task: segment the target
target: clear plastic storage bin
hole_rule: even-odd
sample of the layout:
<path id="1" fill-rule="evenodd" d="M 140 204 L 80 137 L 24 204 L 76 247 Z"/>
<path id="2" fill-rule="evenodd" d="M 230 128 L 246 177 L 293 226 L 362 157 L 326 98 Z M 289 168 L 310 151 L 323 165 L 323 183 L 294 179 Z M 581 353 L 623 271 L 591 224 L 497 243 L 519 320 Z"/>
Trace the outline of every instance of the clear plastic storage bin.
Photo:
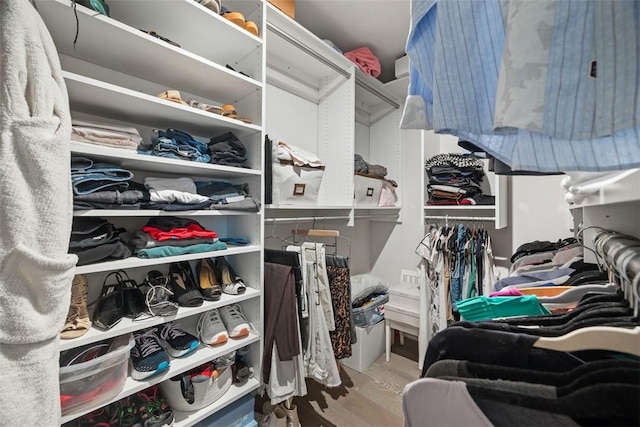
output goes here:
<path id="1" fill-rule="evenodd" d="M 120 393 L 124 386 L 128 373 L 128 364 L 130 352 L 134 345 L 133 335 L 127 334 L 116 338 L 112 344 L 113 350 L 106 354 L 88 361 L 61 367 L 59 372 L 61 408 L 64 415 L 83 409 L 89 406 L 100 406 L 100 403 L 108 401 Z"/>

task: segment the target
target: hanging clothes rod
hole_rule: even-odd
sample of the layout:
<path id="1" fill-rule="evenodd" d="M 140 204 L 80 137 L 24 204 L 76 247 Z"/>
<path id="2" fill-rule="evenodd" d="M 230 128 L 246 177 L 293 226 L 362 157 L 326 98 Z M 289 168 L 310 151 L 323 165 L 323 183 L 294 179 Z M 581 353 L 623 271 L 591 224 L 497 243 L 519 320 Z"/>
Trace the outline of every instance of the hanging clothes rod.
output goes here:
<path id="1" fill-rule="evenodd" d="M 495 217 L 477 217 L 463 216 L 459 216 L 439 215 L 441 216 L 433 215 L 425 215 L 424 218 L 427 219 L 449 220 L 468 221 L 495 221 Z"/>
<path id="2" fill-rule="evenodd" d="M 341 216 L 318 216 L 304 217 L 282 218 L 265 218 L 265 222 L 276 223 L 295 223 L 299 222 L 322 221 L 347 220 L 353 218 L 347 215 Z M 353 216 L 354 219 L 358 219 L 379 218 L 383 216 L 392 216 L 397 217 L 397 214 L 381 214 L 377 215 L 357 215 Z"/>
<path id="3" fill-rule="evenodd" d="M 636 276 L 640 275 L 640 241 L 634 237 L 610 231 L 603 231 L 595 235 L 593 240 L 596 247 L 604 257 L 607 264 L 613 267 L 620 273 L 624 273 L 629 280 L 633 282 Z"/>
<path id="4" fill-rule="evenodd" d="M 267 29 L 284 40 L 306 53 L 313 57 L 346 78 L 350 78 L 351 74 L 349 71 L 345 70 L 339 65 L 331 61 L 315 51 L 315 50 L 300 42 L 270 22 L 267 22 Z"/>

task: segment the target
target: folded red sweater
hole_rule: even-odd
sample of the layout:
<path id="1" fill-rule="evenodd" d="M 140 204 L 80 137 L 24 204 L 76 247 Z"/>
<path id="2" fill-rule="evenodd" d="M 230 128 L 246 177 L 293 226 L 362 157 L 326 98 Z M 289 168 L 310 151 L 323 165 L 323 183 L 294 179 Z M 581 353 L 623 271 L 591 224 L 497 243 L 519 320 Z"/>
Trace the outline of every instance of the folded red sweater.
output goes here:
<path id="1" fill-rule="evenodd" d="M 185 227 L 174 228 L 168 231 L 163 230 L 152 226 L 146 226 L 141 229 L 154 239 L 159 241 L 188 239 L 201 238 L 217 238 L 218 236 L 216 232 L 211 230 L 207 230 L 198 224 L 193 223 Z"/>

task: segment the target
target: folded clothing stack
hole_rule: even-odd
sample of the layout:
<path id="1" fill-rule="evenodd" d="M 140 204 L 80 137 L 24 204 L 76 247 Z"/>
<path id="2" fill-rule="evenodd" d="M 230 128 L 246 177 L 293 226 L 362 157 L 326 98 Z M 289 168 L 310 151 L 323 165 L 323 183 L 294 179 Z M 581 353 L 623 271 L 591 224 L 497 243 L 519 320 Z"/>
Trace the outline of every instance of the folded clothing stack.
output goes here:
<path id="1" fill-rule="evenodd" d="M 227 132 L 219 136 L 210 138 L 210 141 L 208 145 L 209 151 L 211 154 L 211 163 L 215 164 L 228 166 L 248 168 L 248 160 L 246 156 L 247 151 L 245 146 L 236 135 L 231 132 Z"/>
<path id="2" fill-rule="evenodd" d="M 394 180 L 388 179 L 386 178 L 387 172 L 387 168 L 381 165 L 371 164 L 365 161 L 361 155 L 355 153 L 354 158 L 354 172 L 367 175 L 378 178 L 383 179 L 388 182 L 394 187 L 398 186 Z"/>
<path id="3" fill-rule="evenodd" d="M 190 219 L 168 216 L 164 217 L 150 218 L 146 225 L 140 231 L 124 236 L 128 244 L 138 257 L 145 258 L 155 258 L 213 251 L 226 249 L 227 245 L 219 240 L 217 232 L 205 228 L 198 222 Z"/>
<path id="4" fill-rule="evenodd" d="M 131 184 L 133 173 L 114 164 L 99 162 L 83 157 L 71 157 L 71 177 L 74 195 L 74 209 L 138 209 L 144 194 Z"/>
<path id="5" fill-rule="evenodd" d="M 106 146 L 136 150 L 143 141 L 137 129 L 132 127 L 127 127 L 102 123 L 77 120 L 72 120 L 72 129 L 71 140 Z"/>
<path id="6" fill-rule="evenodd" d="M 454 153 L 446 153 L 433 156 L 425 162 L 425 167 L 429 180 L 428 188 L 429 196 L 428 205 L 495 205 L 495 196 L 483 195 L 481 185 L 485 175 L 483 161 L 470 155 Z"/>
<path id="7" fill-rule="evenodd" d="M 170 128 L 166 130 L 154 130 L 154 134 L 151 139 L 151 145 L 148 145 L 143 148 L 138 149 L 139 154 L 149 155 L 167 158 L 178 159 L 203 163 L 209 163 L 211 160 L 206 143 L 198 141 L 189 134 L 180 130 Z"/>
<path id="8" fill-rule="evenodd" d="M 69 252 L 78 255 L 78 264 L 76 265 L 80 266 L 113 259 L 123 259 L 131 256 L 132 252 L 125 244 L 120 235 L 126 230 L 121 228 L 117 228 L 109 222 L 101 218 L 85 217 L 76 217 L 73 221 L 70 241 L 69 246 Z"/>

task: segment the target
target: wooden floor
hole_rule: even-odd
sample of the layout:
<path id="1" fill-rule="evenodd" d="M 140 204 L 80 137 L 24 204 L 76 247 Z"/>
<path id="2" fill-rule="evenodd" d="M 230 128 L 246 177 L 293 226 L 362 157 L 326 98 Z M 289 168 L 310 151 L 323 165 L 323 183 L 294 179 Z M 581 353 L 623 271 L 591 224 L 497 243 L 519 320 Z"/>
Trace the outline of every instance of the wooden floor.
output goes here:
<path id="1" fill-rule="evenodd" d="M 312 380 L 307 380 L 308 395 L 302 398 L 295 398 L 294 403 L 297 407 L 301 425 L 305 427 L 324 427 L 395 426 L 402 427 L 403 421 L 401 402 L 401 394 L 405 385 L 419 377 L 417 358 L 418 350 L 416 341 L 406 339 L 403 347 L 396 343 L 392 348 L 391 360 L 387 363 L 383 355 L 363 373 L 341 365 L 342 386 L 335 388 L 327 388 Z"/>

